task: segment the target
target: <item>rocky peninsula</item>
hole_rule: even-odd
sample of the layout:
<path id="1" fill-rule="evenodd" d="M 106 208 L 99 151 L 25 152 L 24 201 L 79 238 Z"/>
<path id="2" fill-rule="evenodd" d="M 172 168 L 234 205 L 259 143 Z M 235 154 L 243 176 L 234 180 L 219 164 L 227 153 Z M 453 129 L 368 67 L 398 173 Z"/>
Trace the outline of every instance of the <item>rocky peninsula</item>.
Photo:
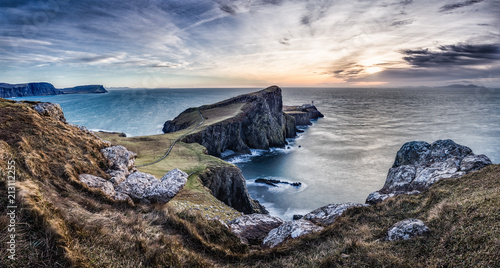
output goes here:
<path id="1" fill-rule="evenodd" d="M 203 126 L 195 131 L 184 137 L 182 141 L 188 143 L 197 143 L 204 146 L 210 155 L 219 156 L 226 150 L 230 150 L 240 153 L 250 153 L 250 149 L 268 149 L 272 147 L 285 147 L 287 138 L 295 138 L 298 125 L 310 125 L 310 120 L 324 116 L 312 105 L 283 107 L 282 90 L 277 86 L 272 86 L 260 91 L 242 95 L 210 105 L 187 109 L 172 120 L 165 122 L 163 129 L 163 133 L 170 133 L 191 128 L 200 121 L 200 116 L 205 119 Z"/>
<path id="2" fill-rule="evenodd" d="M 32 82 L 34 83 L 16 84 L 0 83 L 0 97 L 4 98 L 23 97 L 34 96 L 59 95 L 62 94 L 79 94 L 102 93 L 107 93 L 108 91 L 101 85 L 90 85 L 78 86 L 70 88 L 56 89 L 52 84 L 45 82 Z"/>

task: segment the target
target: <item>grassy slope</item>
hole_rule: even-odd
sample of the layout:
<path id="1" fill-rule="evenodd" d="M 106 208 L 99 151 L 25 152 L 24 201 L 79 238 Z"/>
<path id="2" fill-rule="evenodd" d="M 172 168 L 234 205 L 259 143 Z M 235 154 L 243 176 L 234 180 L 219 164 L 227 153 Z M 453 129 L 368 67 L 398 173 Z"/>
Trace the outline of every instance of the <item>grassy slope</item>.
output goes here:
<path id="1" fill-rule="evenodd" d="M 14 264 L 6 259 L 5 247 L 0 247 L 0 266 L 15 267 L 47 266 L 54 267 L 157 267 L 174 266 L 197 267 L 226 266 L 286 267 L 421 266 L 500 266 L 500 165 L 494 165 L 457 179 L 443 180 L 421 195 L 415 196 L 398 196 L 376 206 L 350 209 L 331 226 L 320 232 L 293 241 L 275 249 L 250 251 L 216 221 L 208 221 L 196 214 L 176 211 L 171 205 L 139 206 L 115 202 L 77 182 L 77 174 L 88 173 L 105 176 L 99 168 L 105 168 L 104 160 L 98 152 L 105 144 L 91 135 L 46 117 L 41 117 L 25 105 L 0 100 L 0 155 L 11 154 L 16 162 L 18 197 L 17 254 L 20 258 Z M 429 236 L 409 241 L 389 242 L 382 241 L 389 227 L 396 222 L 410 217 L 422 219 L 433 230 Z M 7 159 L 0 157 L 0 203 L 0 229 L 4 235 L 8 221 L 4 205 L 6 201 L 5 170 Z M 204 158 L 198 145 L 187 145 L 180 143 L 177 154 L 196 166 L 201 164 L 192 159 Z M 193 202 L 196 192 L 180 193 L 178 202 Z M 203 189 L 191 177 L 187 189 Z M 1 235 L 0 243 L 5 246 L 7 237 Z M 201 198 L 200 203 L 207 201 Z"/>

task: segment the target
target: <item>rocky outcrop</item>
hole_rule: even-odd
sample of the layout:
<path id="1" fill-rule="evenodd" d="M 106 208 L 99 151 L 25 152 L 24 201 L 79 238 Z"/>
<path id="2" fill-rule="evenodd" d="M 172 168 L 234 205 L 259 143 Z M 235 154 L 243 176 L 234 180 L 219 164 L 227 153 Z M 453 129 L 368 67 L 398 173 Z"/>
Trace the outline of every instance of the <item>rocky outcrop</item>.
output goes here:
<path id="1" fill-rule="evenodd" d="M 54 87 L 52 84 L 44 82 L 36 82 L 38 83 L 15 84 L 0 83 L 0 97 L 4 98 L 21 97 L 34 96 L 38 96 L 53 95 L 62 94 L 62 92 Z"/>
<path id="2" fill-rule="evenodd" d="M 151 203 L 165 203 L 169 201 L 183 188 L 187 181 L 188 175 L 177 169 L 175 169 L 165 174 L 161 181 L 150 174 L 141 172 L 135 172 L 129 175 L 126 180 L 120 183 L 116 186 L 115 191 L 125 194 L 131 197 L 134 201 L 148 204 Z"/>
<path id="3" fill-rule="evenodd" d="M 217 166 L 207 167 L 199 176 L 204 186 L 211 190 L 212 194 L 218 199 L 227 205 L 239 211 L 247 214 L 256 213 L 262 213 L 266 214 L 268 213 L 264 207 L 257 201 L 252 199 L 249 194 L 246 186 L 246 182 L 240 170 L 236 166 L 227 164 L 223 166 Z"/>
<path id="4" fill-rule="evenodd" d="M 231 231 L 239 237 L 242 243 L 256 245 L 260 245 L 271 230 L 276 228 L 285 222 L 277 217 L 272 216 L 268 215 L 258 214 L 253 214 L 251 215 L 245 215 L 237 218 L 229 223 L 229 227 Z"/>
<path id="5" fill-rule="evenodd" d="M 311 104 L 303 104 L 305 105 L 297 106 L 285 106 L 284 105 L 283 110 L 285 114 L 291 116 L 295 119 L 296 123 L 296 125 L 300 126 L 301 125 L 312 125 L 311 120 L 320 118 L 325 116 L 322 113 L 317 110 L 316 106 L 315 106 Z"/>
<path id="6" fill-rule="evenodd" d="M 102 149 L 101 151 L 106 159 L 108 159 L 109 163 L 109 170 L 106 172 L 113 177 L 117 177 L 113 181 L 123 181 L 123 176 L 128 176 L 130 172 L 134 170 L 135 164 L 135 160 L 136 154 L 132 152 L 127 150 L 124 146 L 118 145 Z"/>
<path id="7" fill-rule="evenodd" d="M 111 198 L 118 201 L 132 201 L 132 200 L 128 195 L 121 192 L 117 192 L 111 182 L 104 179 L 103 178 L 88 174 L 80 174 L 79 176 L 79 180 L 85 184 L 90 188 L 98 189 Z"/>
<path id="8" fill-rule="evenodd" d="M 166 122 L 163 129 L 164 134 L 185 129 L 200 122 L 199 112 L 207 119 L 206 123 L 198 130 L 184 137 L 183 141 L 189 143 L 198 143 L 206 147 L 209 154 L 219 156 L 224 151 L 229 149 L 239 153 L 250 153 L 250 149 L 268 149 L 272 147 L 282 147 L 286 145 L 286 138 L 296 137 L 296 117 L 283 113 L 282 92 L 278 86 L 272 86 L 263 90 L 249 94 L 241 95 L 215 104 L 202 106 L 198 108 L 189 108 L 174 119 Z M 228 118 L 223 116 L 231 113 L 235 115 Z M 222 120 L 216 120 L 219 116 Z"/>
<path id="9" fill-rule="evenodd" d="M 424 235 L 430 232 L 430 230 L 421 220 L 415 219 L 405 219 L 405 220 L 398 222 L 391 227 L 388 231 L 387 235 L 386 240 L 390 241 L 399 240 L 407 240 L 415 237 Z"/>
<path id="10" fill-rule="evenodd" d="M 283 224 L 277 228 L 273 229 L 269 233 L 264 239 L 262 245 L 265 247 L 270 248 L 278 246 L 291 239 L 299 237 L 304 235 L 323 230 L 323 227 L 318 226 L 306 220 L 300 219 L 301 220 L 290 221 Z"/>
<path id="11" fill-rule="evenodd" d="M 35 83 L 16 84 L 0 83 L 0 97 L 3 98 L 21 97 L 34 96 L 59 95 L 59 94 L 92 93 L 107 93 L 106 89 L 101 85 L 77 86 L 77 87 L 61 89 L 56 89 L 52 84 L 44 82 L 33 82 Z"/>
<path id="12" fill-rule="evenodd" d="M 409 142 L 403 145 L 398 152 L 394 163 L 388 174 L 386 181 L 382 189 L 376 192 L 371 193 L 365 203 L 372 204 L 378 203 L 390 197 L 401 194 L 417 194 L 427 189 L 436 182 L 442 179 L 449 178 L 456 178 L 473 171 L 475 171 L 491 164 L 490 159 L 483 155 L 475 155 L 470 148 L 457 144 L 451 140 L 439 140 L 431 144 L 424 142 Z"/>
<path id="13" fill-rule="evenodd" d="M 60 91 L 64 94 L 86 94 L 101 93 L 105 93 L 109 92 L 102 86 L 104 85 L 85 85 L 81 86 L 76 86 L 76 87 L 60 89 Z"/>
<path id="14" fill-rule="evenodd" d="M 308 220 L 316 224 L 327 226 L 332 224 L 335 220 L 337 218 L 345 211 L 350 207 L 354 207 L 363 206 L 362 204 L 350 203 L 340 203 L 338 204 L 330 204 L 326 206 L 316 209 L 310 212 L 303 217 L 303 219 Z"/>
<path id="15" fill-rule="evenodd" d="M 61 122 L 66 122 L 63 111 L 60 105 L 56 103 L 40 102 L 42 103 L 37 103 L 33 105 L 33 107 L 37 112 L 43 116 L 48 116 L 56 120 L 63 121 Z"/>

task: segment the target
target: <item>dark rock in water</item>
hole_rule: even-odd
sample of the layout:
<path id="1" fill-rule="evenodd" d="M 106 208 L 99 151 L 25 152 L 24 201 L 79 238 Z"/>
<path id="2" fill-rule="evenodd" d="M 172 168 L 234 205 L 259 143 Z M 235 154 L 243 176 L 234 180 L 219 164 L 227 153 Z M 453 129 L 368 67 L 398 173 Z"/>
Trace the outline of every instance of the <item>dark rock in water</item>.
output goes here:
<path id="1" fill-rule="evenodd" d="M 301 182 L 290 182 L 273 179 L 269 179 L 259 178 L 254 181 L 257 183 L 263 183 L 274 187 L 278 187 L 276 184 L 280 183 L 285 184 L 287 184 L 298 187 L 301 186 Z"/>
<path id="2" fill-rule="evenodd" d="M 350 203 L 340 203 L 338 204 L 331 204 L 317 209 L 312 211 L 304 216 L 303 219 L 308 220 L 316 224 L 325 225 L 331 225 L 335 220 L 337 218 L 342 215 L 343 212 L 352 207 L 356 207 L 363 206 L 362 204 Z"/>
<path id="3" fill-rule="evenodd" d="M 430 232 L 430 230 L 421 220 L 415 219 L 406 219 L 395 224 L 389 229 L 387 235 L 386 240 L 390 241 L 397 240 L 407 240 L 419 236 L 423 235 Z"/>
<path id="4" fill-rule="evenodd" d="M 203 185 L 210 189 L 212 193 L 216 198 L 239 211 L 247 214 L 258 213 L 266 214 L 269 212 L 257 201 L 252 199 L 249 194 L 246 186 L 246 182 L 240 170 L 236 166 L 230 165 L 220 166 L 207 167 L 205 171 L 199 175 Z"/>
<path id="5" fill-rule="evenodd" d="M 457 144 L 451 140 L 439 140 L 431 144 L 424 142 L 409 142 L 403 145 L 397 154 L 394 164 L 388 173 L 386 181 L 382 189 L 376 192 L 371 193 L 367 198 L 366 203 L 373 204 L 380 202 L 390 197 L 401 194 L 417 194 L 427 189 L 436 182 L 442 179 L 449 178 L 456 178 L 473 171 L 478 170 L 491 164 L 490 159 L 483 155 L 475 155 L 470 148 Z"/>
<path id="6" fill-rule="evenodd" d="M 293 215 L 293 219 L 292 217 L 293 220 L 298 220 L 303 218 L 303 215 L 297 214 Z"/>
<path id="7" fill-rule="evenodd" d="M 53 95 L 62 94 L 62 92 L 54 87 L 52 84 L 44 82 L 40 82 L 36 83 L 16 84 L 0 83 L 0 97 L 4 98 L 19 97 L 34 96 L 38 96 Z"/>
<path id="8" fill-rule="evenodd" d="M 245 215 L 237 218 L 229 223 L 230 230 L 239 237 L 242 243 L 254 245 L 259 245 L 272 229 L 274 229 L 278 227 L 284 223 L 282 219 L 273 216 L 260 214 L 254 214 L 250 215 Z"/>
<path id="9" fill-rule="evenodd" d="M 52 84 L 44 82 L 33 82 L 35 83 L 15 84 L 0 83 L 0 97 L 5 98 L 19 97 L 36 96 L 56 95 L 63 94 L 74 94 L 78 93 L 82 94 L 87 93 L 105 93 L 108 91 L 101 85 L 90 85 L 73 87 L 73 88 L 56 89 Z"/>

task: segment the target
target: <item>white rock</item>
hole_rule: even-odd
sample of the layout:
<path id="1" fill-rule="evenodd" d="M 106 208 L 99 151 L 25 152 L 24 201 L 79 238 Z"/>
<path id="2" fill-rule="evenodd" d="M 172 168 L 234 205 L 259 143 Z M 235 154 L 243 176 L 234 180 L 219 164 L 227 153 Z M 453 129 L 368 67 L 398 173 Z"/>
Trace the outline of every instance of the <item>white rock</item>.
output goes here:
<path id="1" fill-rule="evenodd" d="M 270 231 L 268 235 L 264 238 L 263 245 L 265 247 L 275 247 L 281 244 L 290 239 L 296 238 L 307 234 L 320 231 L 324 229 L 324 228 L 316 225 L 306 220 L 301 219 L 299 220 L 291 221 L 287 222 L 276 228 Z"/>
<path id="2" fill-rule="evenodd" d="M 115 194 L 115 191 L 113 186 L 111 182 L 107 181 L 103 178 L 88 174 L 80 174 L 79 176 L 79 180 L 86 184 L 88 187 L 100 189 L 102 192 L 111 197 L 114 198 Z"/>
<path id="3" fill-rule="evenodd" d="M 229 226 L 232 232 L 238 236 L 243 243 L 248 244 L 253 244 L 257 245 L 262 243 L 263 239 L 267 236 L 270 231 L 280 226 L 284 221 L 278 217 L 272 216 L 265 214 L 249 214 L 237 218 L 230 222 L 229 221 Z"/>
<path id="4" fill-rule="evenodd" d="M 310 212 L 303 217 L 303 219 L 308 220 L 316 224 L 325 225 L 329 225 L 333 223 L 337 217 L 339 217 L 346 210 L 351 207 L 359 206 L 363 206 L 362 204 L 350 203 L 340 203 L 338 204 L 330 204 L 317 209 Z"/>
<path id="5" fill-rule="evenodd" d="M 135 172 L 130 174 L 125 181 L 121 183 L 116 187 L 116 191 L 126 194 L 133 199 L 138 201 L 143 199 L 147 189 L 155 182 L 159 183 L 159 180 L 152 175 L 147 173 L 139 172 Z"/>
<path id="6" fill-rule="evenodd" d="M 120 170 L 129 171 L 134 167 L 136 154 L 132 152 L 127 150 L 124 146 L 119 145 L 113 146 L 102 149 L 101 151 L 106 158 L 108 159 L 111 170 Z"/>
<path id="7" fill-rule="evenodd" d="M 388 241 L 399 240 L 407 240 L 417 236 L 421 236 L 431 231 L 421 220 L 415 219 L 405 219 L 405 220 L 398 222 L 392 226 L 389 230 L 386 238 Z"/>

